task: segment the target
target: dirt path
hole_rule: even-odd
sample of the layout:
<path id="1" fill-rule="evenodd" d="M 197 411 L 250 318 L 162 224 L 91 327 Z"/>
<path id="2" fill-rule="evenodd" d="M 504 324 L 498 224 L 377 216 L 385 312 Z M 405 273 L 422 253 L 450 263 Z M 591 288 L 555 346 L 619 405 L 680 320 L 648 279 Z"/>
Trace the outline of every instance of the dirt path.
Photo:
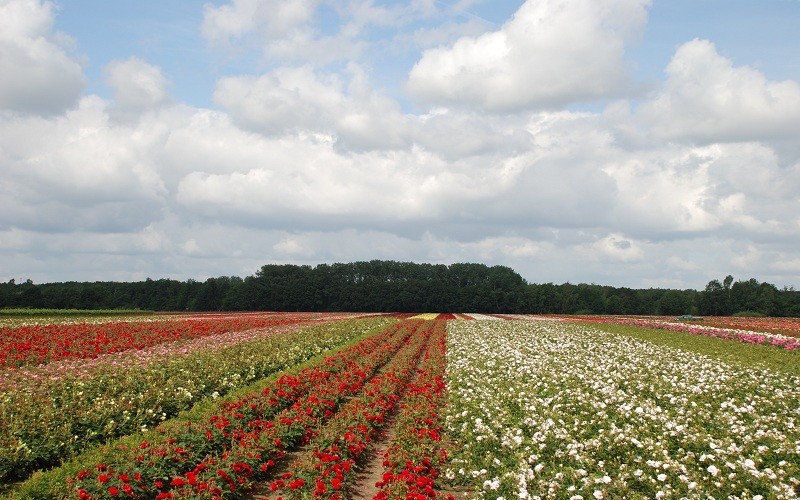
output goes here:
<path id="1" fill-rule="evenodd" d="M 394 439 L 396 422 L 397 409 L 396 407 L 391 416 L 387 420 L 385 427 L 380 431 L 373 443 L 369 452 L 367 452 L 365 463 L 359 467 L 360 471 L 355 482 L 348 498 L 352 500 L 372 500 L 380 490 L 375 484 L 383 479 L 384 468 L 383 463 L 385 453 Z"/>

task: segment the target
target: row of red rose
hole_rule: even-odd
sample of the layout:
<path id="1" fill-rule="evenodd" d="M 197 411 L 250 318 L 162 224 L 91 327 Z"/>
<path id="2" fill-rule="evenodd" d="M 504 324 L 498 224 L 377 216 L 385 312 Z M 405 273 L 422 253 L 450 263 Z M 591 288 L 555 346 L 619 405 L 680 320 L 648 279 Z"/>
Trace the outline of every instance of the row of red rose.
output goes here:
<path id="1" fill-rule="evenodd" d="M 238 318 L 210 318 L 194 320 L 180 319 L 174 320 L 130 322 L 119 321 L 97 324 L 55 324 L 0 328 L 0 368 L 13 368 L 28 365 L 35 365 L 63 359 L 91 359 L 106 354 L 132 349 L 140 349 L 165 342 L 197 338 L 229 332 L 287 324 L 306 323 L 316 320 L 315 316 L 307 314 L 279 315 L 273 314 Z"/>
<path id="2" fill-rule="evenodd" d="M 417 325 L 410 323 L 396 323 L 377 336 L 371 337 L 291 376 L 284 376 L 260 392 L 235 401 L 218 405 L 207 417 L 196 422 L 176 421 L 167 422 L 153 431 L 153 437 L 134 448 L 108 450 L 102 463 L 81 471 L 72 481 L 70 487 L 79 498 L 108 498 L 120 493 L 130 496 L 169 498 L 172 489 L 186 484 L 211 494 L 221 491 L 220 483 L 228 490 L 248 482 L 254 470 L 264 474 L 284 452 L 309 440 L 314 428 L 333 414 L 340 403 L 359 392 L 372 374 L 391 359 L 406 342 Z"/>
<path id="3" fill-rule="evenodd" d="M 342 406 L 340 410 L 309 444 L 304 452 L 290 466 L 285 475 L 270 482 L 269 489 L 284 499 L 323 498 L 331 500 L 341 500 L 346 490 L 354 488 L 356 481 L 357 462 L 363 459 L 371 443 L 409 386 L 417 364 L 429 345 L 435 323 L 427 322 L 410 338 L 408 343 L 391 363 L 367 384 L 363 392 Z"/>
<path id="4" fill-rule="evenodd" d="M 384 466 L 386 470 L 377 486 L 381 487 L 381 492 L 376 496 L 376 500 L 388 500 L 398 498 L 417 500 L 432 498 L 445 498 L 452 500 L 452 495 L 439 493 L 435 487 L 439 477 L 439 468 L 447 459 L 447 452 L 442 441 L 442 413 L 447 402 L 446 385 L 444 381 L 446 362 L 446 334 L 445 325 L 443 321 L 436 326 L 429 347 L 420 365 L 418 378 L 409 387 L 398 415 L 394 439 L 384 456 Z"/>

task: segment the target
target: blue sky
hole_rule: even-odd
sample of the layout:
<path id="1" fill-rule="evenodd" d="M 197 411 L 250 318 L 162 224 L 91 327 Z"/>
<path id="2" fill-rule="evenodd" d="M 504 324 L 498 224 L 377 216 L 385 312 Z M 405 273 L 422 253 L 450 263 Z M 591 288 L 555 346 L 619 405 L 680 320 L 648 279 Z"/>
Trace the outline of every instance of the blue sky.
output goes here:
<path id="1" fill-rule="evenodd" d="M 0 280 L 124 280 L 247 275 L 269 262 L 314 263 L 382 259 L 451 263 L 468 261 L 512 266 L 531 282 L 590 282 L 637 287 L 702 288 L 707 281 L 729 274 L 800 288 L 800 35 L 800 1 L 684 0 L 376 1 L 372 0 L 84 1 L 0 0 L 0 172 L 5 180 L 0 189 Z"/>
<path id="2" fill-rule="evenodd" d="M 73 0 L 61 3 L 56 18 L 56 29 L 77 38 L 77 51 L 87 57 L 84 70 L 89 80 L 88 92 L 109 96 L 109 90 L 103 81 L 102 69 L 109 61 L 135 56 L 151 61 L 162 68 L 182 101 L 195 106 L 211 107 L 215 81 L 220 75 L 254 71 L 269 65 L 256 50 L 241 54 L 210 51 L 198 28 L 203 20 L 203 5 L 221 5 L 225 2 L 201 2 L 170 0 L 160 2 L 132 1 Z M 677 45 L 694 38 L 714 40 L 722 53 L 734 61 L 753 66 L 775 79 L 800 79 L 800 38 L 796 34 L 800 13 L 799 2 L 791 0 L 756 2 L 749 0 L 655 0 L 649 10 L 649 18 L 643 36 L 628 48 L 637 76 L 644 80 L 659 80 Z M 497 29 L 510 18 L 523 2 L 519 1 L 497 0 L 458 8 L 455 1 L 435 2 L 453 21 L 480 20 L 487 30 Z M 409 70 L 418 55 L 410 52 L 402 58 L 383 59 L 379 54 L 369 61 L 377 71 L 376 80 L 383 81 L 383 74 L 391 74 L 395 78 L 383 82 L 388 90 L 397 91 L 397 84 Z M 337 31 L 339 18 L 321 9 L 318 15 L 320 29 L 329 33 Z M 394 32 L 387 29 L 377 31 L 375 38 L 391 37 Z M 420 21 L 417 26 L 434 25 Z M 379 5 L 393 2 L 373 2 Z"/>

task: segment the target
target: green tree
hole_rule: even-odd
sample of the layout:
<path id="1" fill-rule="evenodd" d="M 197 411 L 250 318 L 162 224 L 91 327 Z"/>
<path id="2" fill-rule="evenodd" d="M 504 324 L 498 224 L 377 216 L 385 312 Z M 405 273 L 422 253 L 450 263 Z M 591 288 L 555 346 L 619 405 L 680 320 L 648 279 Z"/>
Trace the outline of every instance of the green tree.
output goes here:
<path id="1" fill-rule="evenodd" d="M 659 314 L 664 315 L 675 315 L 692 314 L 692 303 L 689 295 L 683 292 L 676 290 L 667 290 L 662 296 L 658 303 Z"/>

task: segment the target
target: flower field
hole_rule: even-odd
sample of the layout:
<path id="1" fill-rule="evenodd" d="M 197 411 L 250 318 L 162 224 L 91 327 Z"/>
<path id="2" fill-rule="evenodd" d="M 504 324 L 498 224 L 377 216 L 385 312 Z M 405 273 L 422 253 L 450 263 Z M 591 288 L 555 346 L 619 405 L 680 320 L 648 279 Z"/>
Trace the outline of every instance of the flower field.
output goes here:
<path id="1" fill-rule="evenodd" d="M 0 368 L 41 364 L 64 359 L 80 359 L 95 358 L 101 355 L 132 349 L 140 349 L 168 341 L 176 341 L 216 335 L 227 332 L 309 322 L 319 318 L 319 314 L 303 313 L 299 314 L 279 314 L 201 315 L 149 321 L 117 321 L 93 323 L 55 323 L 0 327 Z"/>
<path id="2" fill-rule="evenodd" d="M 796 318 L 754 318 L 720 317 L 705 318 L 701 320 L 679 321 L 671 317 L 636 317 L 614 316 L 541 316 L 564 321 L 619 324 L 683 332 L 752 344 L 771 345 L 791 350 L 800 348 L 800 321 Z"/>
<path id="3" fill-rule="evenodd" d="M 451 405 L 447 408 L 446 431 L 457 443 L 445 477 L 485 498 L 797 498 L 800 492 L 800 380 L 797 376 L 727 363 L 685 351 L 657 346 L 625 336 L 605 333 L 584 324 L 544 321 L 454 322 L 448 332 L 448 376 Z"/>
<path id="4" fill-rule="evenodd" d="M 800 318 L 782 318 L 760 317 L 709 317 L 695 322 L 711 327 L 739 330 L 743 330 L 767 333 L 793 337 L 800 337 Z"/>
<path id="5" fill-rule="evenodd" d="M 293 321 L 291 316 L 285 320 L 271 321 L 271 326 L 165 342 L 147 348 L 130 350 L 99 356 L 89 360 L 62 360 L 40 365 L 0 370 L 0 480 L 23 477 L 38 468 L 48 467 L 91 446 L 124 435 L 145 430 L 189 408 L 205 398 L 217 398 L 233 390 L 280 371 L 358 337 L 386 320 L 352 320 L 321 324 L 300 332 L 300 326 L 311 321 Z M 162 322 L 147 322 L 139 327 L 157 329 Z M 238 324 L 244 327 L 253 324 L 249 321 Z M 208 324 L 205 319 L 195 323 Z"/>
<path id="6" fill-rule="evenodd" d="M 800 498 L 800 370 L 794 369 L 800 354 L 781 345 L 747 346 L 738 338 L 705 337 L 716 346 L 711 354 L 669 346 L 670 331 L 660 344 L 581 321 L 525 316 L 432 313 L 364 316 L 302 313 L 226 314 L 63 322 L 46 331 L 47 324 L 5 326 L 24 333 L 37 354 L 0 367 L 0 474 L 1 494 L 14 498 L 341 499 L 567 498 Z M 772 349 L 787 361 L 787 370 L 734 357 L 742 349 Z M 108 350 L 98 352 L 86 347 L 102 335 L 109 336 Z M 70 351 L 59 350 L 69 330 L 76 347 Z M 3 343 L 20 343 L 12 331 L 4 331 Z"/>

